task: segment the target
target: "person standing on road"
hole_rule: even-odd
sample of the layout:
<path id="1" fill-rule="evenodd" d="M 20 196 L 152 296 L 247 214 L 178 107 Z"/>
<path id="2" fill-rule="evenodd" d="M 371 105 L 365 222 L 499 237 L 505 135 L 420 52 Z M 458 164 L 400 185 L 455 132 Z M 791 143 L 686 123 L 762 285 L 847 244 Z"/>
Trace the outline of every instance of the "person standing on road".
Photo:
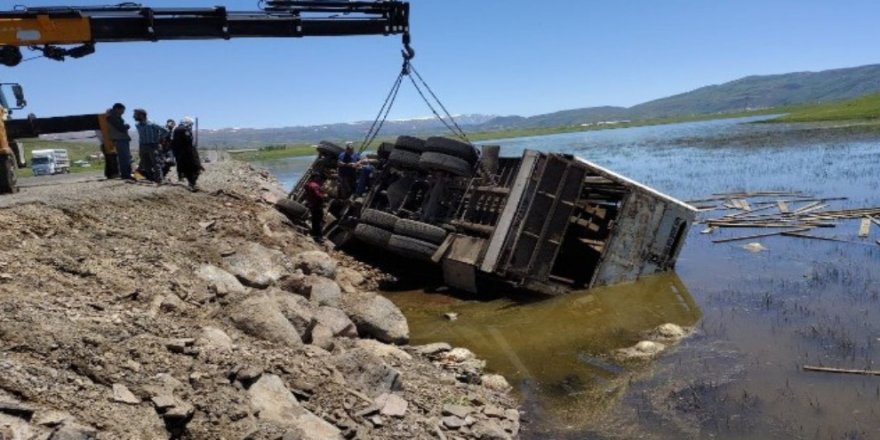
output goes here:
<path id="1" fill-rule="evenodd" d="M 131 159 L 130 144 L 131 138 L 128 132 L 130 125 L 125 123 L 123 119 L 123 115 L 125 111 L 125 106 L 121 103 L 115 103 L 107 112 L 108 131 L 110 139 L 116 151 L 119 171 L 119 177 L 122 179 L 132 179 Z M 107 176 L 109 179 L 113 176 Z"/>
<path id="2" fill-rule="evenodd" d="M 139 157 L 140 161 L 139 168 L 146 178 L 158 184 L 162 182 L 162 175 L 161 164 L 159 161 L 159 147 L 161 142 L 169 135 L 168 131 L 164 128 L 147 119 L 147 112 L 143 109 L 134 109 L 134 118 L 137 122 L 136 126 L 139 136 Z"/>
<path id="3" fill-rule="evenodd" d="M 175 157 L 177 165 L 178 175 L 185 176 L 189 184 L 191 190 L 197 191 L 196 182 L 202 170 L 201 162 L 199 156 L 196 146 L 194 145 L 192 129 L 194 122 L 193 118 L 189 117 L 184 117 L 173 133 L 171 148 Z"/>
<path id="4" fill-rule="evenodd" d="M 357 168 L 360 157 L 359 153 L 354 152 L 353 146 L 351 142 L 346 143 L 345 151 L 339 154 L 337 163 L 339 184 L 339 198 L 346 199 L 350 197 L 355 189 L 357 176 Z"/>
<path id="5" fill-rule="evenodd" d="M 172 119 L 167 119 L 165 127 L 169 132 L 169 136 L 164 139 L 160 146 L 160 152 L 162 172 L 163 176 L 168 177 L 172 167 L 176 164 L 174 155 L 172 151 L 172 137 L 177 123 Z M 183 181 L 183 176 L 178 169 L 178 181 Z"/>
<path id="6" fill-rule="evenodd" d="M 322 189 L 322 185 L 325 177 L 320 173 L 314 173 L 305 187 L 304 199 L 309 208 L 311 216 L 311 234 L 313 238 L 318 244 L 324 242 L 323 235 L 323 223 L 324 205 L 326 196 Z"/>

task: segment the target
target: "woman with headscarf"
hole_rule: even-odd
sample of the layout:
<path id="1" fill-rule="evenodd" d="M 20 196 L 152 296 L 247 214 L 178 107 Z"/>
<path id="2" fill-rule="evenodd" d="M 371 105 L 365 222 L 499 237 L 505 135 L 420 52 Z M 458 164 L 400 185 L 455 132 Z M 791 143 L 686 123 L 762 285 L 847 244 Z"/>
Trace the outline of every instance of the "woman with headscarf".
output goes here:
<path id="1" fill-rule="evenodd" d="M 192 128 L 195 121 L 190 117 L 184 117 L 174 131 L 171 144 L 172 150 L 176 160 L 178 171 L 181 174 L 187 179 L 191 190 L 197 190 L 196 182 L 202 169 L 201 163 L 199 157 L 196 147 L 193 142 L 193 137 Z"/>

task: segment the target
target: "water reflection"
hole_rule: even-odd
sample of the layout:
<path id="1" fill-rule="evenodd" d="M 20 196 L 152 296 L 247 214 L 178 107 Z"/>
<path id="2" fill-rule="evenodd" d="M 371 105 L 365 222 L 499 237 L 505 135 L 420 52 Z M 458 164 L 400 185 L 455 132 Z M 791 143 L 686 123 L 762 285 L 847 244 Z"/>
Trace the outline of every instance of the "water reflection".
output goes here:
<path id="1" fill-rule="evenodd" d="M 631 373 L 646 368 L 645 364 L 621 365 L 609 355 L 612 350 L 633 345 L 643 338 L 644 333 L 666 322 L 686 327 L 692 326 L 701 318 L 701 312 L 678 275 L 669 273 L 644 278 L 636 282 L 599 288 L 527 304 L 508 298 L 485 302 L 464 300 L 422 291 L 388 293 L 388 297 L 402 309 L 410 322 L 412 344 L 420 344 L 441 341 L 469 348 L 488 362 L 488 369 L 504 375 L 519 391 L 532 415 L 555 426 L 570 426 L 584 420 L 583 415 L 597 411 L 607 406 L 607 399 L 622 394 Z M 458 320 L 450 321 L 443 316 L 450 312 L 458 314 Z"/>

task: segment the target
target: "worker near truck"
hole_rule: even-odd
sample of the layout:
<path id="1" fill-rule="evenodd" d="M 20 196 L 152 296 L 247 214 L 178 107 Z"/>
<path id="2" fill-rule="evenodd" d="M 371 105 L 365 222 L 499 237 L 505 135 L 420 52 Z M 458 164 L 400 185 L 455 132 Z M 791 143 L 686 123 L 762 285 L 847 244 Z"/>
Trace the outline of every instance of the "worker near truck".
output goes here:
<path id="1" fill-rule="evenodd" d="M 166 177 L 170 174 L 171 168 L 175 166 L 175 155 L 172 148 L 172 139 L 176 126 L 176 122 L 172 119 L 167 119 L 165 126 L 166 130 L 171 134 L 168 137 L 164 138 L 160 146 L 160 162 L 162 170 L 162 175 Z M 183 174 L 178 170 L 178 180 L 179 182 L 184 180 Z"/>
<path id="2" fill-rule="evenodd" d="M 146 178 L 158 184 L 162 183 L 162 172 L 159 154 L 160 144 L 163 140 L 169 136 L 168 130 L 152 121 L 148 120 L 146 110 L 142 109 L 134 109 L 134 118 L 137 122 L 136 126 L 139 136 L 139 168 Z"/>
<path id="3" fill-rule="evenodd" d="M 194 124 L 194 119 L 190 117 L 184 117 L 178 126 L 174 129 L 171 146 L 177 165 L 178 174 L 184 176 L 187 180 L 192 191 L 197 191 L 196 182 L 202 170 L 201 163 L 197 149 L 193 141 L 193 137 L 192 128 Z"/>
<path id="4" fill-rule="evenodd" d="M 132 179 L 131 159 L 130 144 L 131 138 L 128 132 L 130 125 L 125 123 L 123 116 L 126 107 L 121 103 L 115 103 L 107 112 L 108 134 L 112 143 L 117 153 L 118 166 L 120 179 Z M 117 176 L 107 175 L 108 178 L 113 178 Z"/>
<path id="5" fill-rule="evenodd" d="M 359 153 L 354 152 L 353 146 L 351 142 L 346 142 L 345 151 L 339 154 L 337 166 L 338 170 L 339 190 L 339 198 L 346 199 L 350 197 L 354 191 L 356 186 L 358 161 L 361 159 Z"/>
<path id="6" fill-rule="evenodd" d="M 310 211 L 311 223 L 311 234 L 314 240 L 318 243 L 323 243 L 323 225 L 324 205 L 326 196 L 322 189 L 322 185 L 325 177 L 320 172 L 316 172 L 311 176 L 309 182 L 305 185 L 304 199 Z"/>

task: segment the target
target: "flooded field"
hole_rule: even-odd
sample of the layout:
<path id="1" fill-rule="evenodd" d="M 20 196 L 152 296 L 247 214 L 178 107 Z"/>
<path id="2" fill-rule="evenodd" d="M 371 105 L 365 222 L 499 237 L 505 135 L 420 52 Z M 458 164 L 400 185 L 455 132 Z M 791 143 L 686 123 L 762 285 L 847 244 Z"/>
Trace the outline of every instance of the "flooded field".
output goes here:
<path id="1" fill-rule="evenodd" d="M 487 360 L 490 369 L 507 375 L 522 397 L 527 414 L 524 438 L 653 439 L 704 438 L 735 439 L 880 439 L 880 377 L 841 375 L 801 371 L 802 364 L 859 369 L 880 369 L 880 227 L 874 226 L 868 238 L 857 239 L 858 220 L 810 233 L 852 241 L 841 243 L 780 236 L 714 245 L 710 239 L 744 234 L 755 230 L 727 230 L 701 236 L 699 226 L 692 228 L 674 274 L 651 277 L 635 283 L 588 291 L 537 302 L 518 297 L 480 301 L 433 290 L 387 292 L 409 317 L 415 343 L 445 341 L 468 347 Z M 832 208 L 880 207 L 880 139 L 859 135 L 818 136 L 797 126 L 744 124 L 745 120 L 726 120 L 503 140 L 502 153 L 517 154 L 524 148 L 569 152 L 603 165 L 681 199 L 700 198 L 716 192 L 776 190 L 801 191 L 819 196 L 849 198 L 832 204 Z M 649 362 L 618 362 L 609 353 L 642 340 L 644 332 L 666 321 L 693 328 L 693 333 Z M 306 161 L 270 164 L 277 176 L 290 186 Z M 745 250 L 743 244 L 759 241 L 768 250 L 756 253 Z M 444 313 L 459 313 L 456 322 L 443 318 Z"/>

